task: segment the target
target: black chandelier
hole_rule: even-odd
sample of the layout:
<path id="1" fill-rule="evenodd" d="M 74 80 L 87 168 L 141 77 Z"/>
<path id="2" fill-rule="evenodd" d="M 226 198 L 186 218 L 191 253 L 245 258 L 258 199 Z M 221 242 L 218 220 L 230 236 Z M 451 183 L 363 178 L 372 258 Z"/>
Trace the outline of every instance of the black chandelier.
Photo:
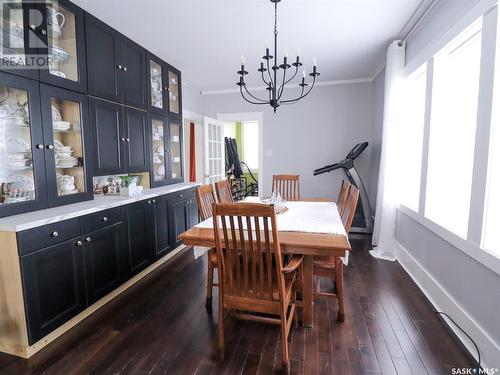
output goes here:
<path id="1" fill-rule="evenodd" d="M 312 77 L 312 83 L 306 92 L 306 87 L 310 85 L 305 82 L 306 74 L 304 69 L 302 79 L 299 85 L 301 88 L 301 94 L 297 97 L 293 99 L 282 99 L 283 92 L 286 84 L 293 80 L 298 73 L 299 67 L 303 65 L 300 61 L 300 57 L 298 53 L 295 61 L 290 65 L 287 61 L 287 53 L 284 52 L 283 63 L 278 66 L 277 39 L 278 34 L 277 25 L 277 3 L 282 0 L 269 0 L 274 3 L 275 11 L 274 36 L 274 56 L 270 55 L 269 48 L 266 48 L 266 53 L 262 58 L 266 63 L 267 67 L 264 67 L 264 62 L 261 60 L 260 67 L 257 71 L 261 73 L 262 79 L 266 86 L 268 93 L 268 99 L 261 99 L 251 94 L 246 85 L 243 77 L 249 73 L 245 71 L 243 55 L 242 57 L 241 69 L 237 72 L 241 79 L 236 83 L 240 88 L 240 92 L 243 98 L 248 102 L 252 104 L 268 104 L 272 106 L 275 113 L 278 107 L 283 104 L 292 104 L 307 96 L 311 91 L 315 84 L 316 77 L 321 74 L 317 72 L 316 59 L 313 60 L 313 71 L 308 75 Z M 293 65 L 296 69 L 291 77 L 287 79 L 287 72 Z M 281 85 L 278 84 L 278 70 L 283 69 L 282 76 Z M 271 60 L 274 60 L 274 65 L 270 68 Z"/>

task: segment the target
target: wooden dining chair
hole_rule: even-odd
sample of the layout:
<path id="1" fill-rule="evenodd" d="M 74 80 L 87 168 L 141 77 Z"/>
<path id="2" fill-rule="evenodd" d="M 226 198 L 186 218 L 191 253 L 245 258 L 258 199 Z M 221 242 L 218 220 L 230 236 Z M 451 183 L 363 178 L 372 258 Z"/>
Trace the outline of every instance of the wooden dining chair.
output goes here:
<path id="1" fill-rule="evenodd" d="M 288 336 L 296 313 L 295 292 L 295 282 L 298 273 L 302 271 L 302 256 L 292 256 L 284 267 L 276 223 L 275 206 L 255 203 L 242 204 L 232 203 L 221 203 L 214 206 L 213 213 L 214 231 L 218 262 L 219 290 L 219 311 L 218 348 L 221 361 L 224 357 L 224 317 L 227 310 L 236 318 L 281 325 L 282 362 L 284 371 L 289 371 Z"/>
<path id="2" fill-rule="evenodd" d="M 231 192 L 231 188 L 228 181 L 227 180 L 223 180 L 215 183 L 216 192 L 217 194 L 218 202 L 223 203 L 230 203 L 235 201 Z"/>
<path id="3" fill-rule="evenodd" d="M 342 180 L 342 184 L 341 187 L 336 204 L 340 215 L 342 215 L 345 209 L 348 196 L 349 190 L 351 183 L 345 180 Z"/>
<path id="4" fill-rule="evenodd" d="M 198 205 L 198 209 L 201 221 L 205 220 L 212 217 L 212 210 L 213 204 L 217 202 L 215 193 L 211 184 L 199 186 L 196 190 L 196 193 Z M 217 256 L 215 248 L 210 248 L 207 253 L 207 292 L 205 305 L 207 309 L 212 309 L 212 291 L 214 286 L 218 286 L 218 284 L 213 282 L 214 271 L 217 267 Z"/>
<path id="5" fill-rule="evenodd" d="M 317 284 L 315 295 L 323 295 L 337 297 L 338 301 L 338 313 L 337 317 L 338 321 L 342 322 L 345 320 L 344 303 L 343 267 L 344 265 L 340 256 L 336 256 L 332 257 L 315 257 L 313 264 L 313 276 L 333 278 L 335 285 L 334 293 L 321 292 L 319 281 Z M 340 215 L 346 232 L 348 234 L 350 230 L 356 209 L 359 197 L 359 191 L 355 186 L 351 184 L 348 193 L 345 208 L 342 214 Z"/>
<path id="6" fill-rule="evenodd" d="M 273 182 L 272 191 L 278 191 L 283 199 L 289 201 L 296 201 L 300 200 L 300 175 L 284 175 L 273 175 Z"/>

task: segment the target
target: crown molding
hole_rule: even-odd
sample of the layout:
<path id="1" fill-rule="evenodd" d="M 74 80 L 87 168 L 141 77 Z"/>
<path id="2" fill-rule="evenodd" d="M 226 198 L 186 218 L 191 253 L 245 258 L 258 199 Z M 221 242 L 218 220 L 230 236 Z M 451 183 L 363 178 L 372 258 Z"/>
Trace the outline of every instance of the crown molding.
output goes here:
<path id="1" fill-rule="evenodd" d="M 365 78 L 354 79 L 342 80 L 337 80 L 316 82 L 315 86 L 330 86 L 350 84 L 361 83 L 368 83 L 373 81 L 373 77 L 369 77 Z M 237 88 L 233 89 L 219 90 L 200 90 L 201 95 L 210 95 L 227 94 L 238 93 L 241 91 Z M 265 86 L 257 86 L 253 87 L 247 87 L 249 91 L 263 91 L 267 90 Z M 289 89 L 293 87 L 288 86 L 284 89 Z"/>

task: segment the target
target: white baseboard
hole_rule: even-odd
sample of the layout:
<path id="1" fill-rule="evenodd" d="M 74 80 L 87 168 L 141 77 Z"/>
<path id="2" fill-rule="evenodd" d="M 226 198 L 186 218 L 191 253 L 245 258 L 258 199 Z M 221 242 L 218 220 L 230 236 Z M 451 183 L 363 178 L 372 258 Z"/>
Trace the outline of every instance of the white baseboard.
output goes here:
<path id="1" fill-rule="evenodd" d="M 459 324 L 464 331 L 473 338 L 479 348 L 481 355 L 482 368 L 500 368 L 500 348 L 488 334 L 454 299 L 434 278 L 401 244 L 397 243 L 396 256 L 398 261 L 429 300 L 437 311 L 441 311 L 445 312 L 452 317 L 457 324 Z M 477 359 L 477 353 L 475 347 L 465 335 L 446 318 L 443 318 L 451 329 L 457 336 L 473 357 Z M 493 315 L 499 312 L 492 312 Z"/>

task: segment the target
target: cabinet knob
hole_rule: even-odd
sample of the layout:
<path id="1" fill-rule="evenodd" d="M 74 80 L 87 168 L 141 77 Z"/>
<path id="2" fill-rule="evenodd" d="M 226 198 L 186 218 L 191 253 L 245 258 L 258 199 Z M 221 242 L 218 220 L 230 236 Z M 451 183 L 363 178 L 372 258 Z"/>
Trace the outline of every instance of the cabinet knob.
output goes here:
<path id="1" fill-rule="evenodd" d="M 83 244 L 83 242 L 79 240 L 79 242 L 78 240 L 76 244 L 79 246 L 82 246 Z"/>
<path id="2" fill-rule="evenodd" d="M 118 69 L 123 70 L 123 66 L 119 64 L 117 66 Z"/>
<path id="3" fill-rule="evenodd" d="M 31 30 L 35 31 L 36 30 L 36 26 L 33 24 L 31 24 L 30 27 Z"/>
<path id="4" fill-rule="evenodd" d="M 37 146 L 36 144 L 36 148 L 40 150 L 45 148 L 44 147 L 42 144 L 38 144 Z"/>
<path id="5" fill-rule="evenodd" d="M 127 67 L 123 67 L 123 71 L 127 72 L 125 71 L 127 71 Z"/>
<path id="6" fill-rule="evenodd" d="M 88 237 L 84 240 L 89 243 L 90 241 L 91 243 L 91 238 L 89 237 Z"/>
<path id="7" fill-rule="evenodd" d="M 169 89 L 167 85 L 166 87 L 165 85 L 164 90 L 169 91 Z"/>
<path id="8" fill-rule="evenodd" d="M 102 220 L 102 222 L 107 222 L 108 220 L 108 218 L 107 217 L 103 217 Z"/>
<path id="9" fill-rule="evenodd" d="M 122 142 L 125 142 L 126 139 L 123 137 L 120 138 Z"/>
<path id="10" fill-rule="evenodd" d="M 152 203 L 151 200 L 148 200 L 147 203 L 150 204 Z"/>
<path id="11" fill-rule="evenodd" d="M 126 142 L 130 142 L 130 138 L 126 138 Z"/>
<path id="12" fill-rule="evenodd" d="M 47 145 L 47 147 L 46 145 L 47 149 L 52 150 L 54 149 L 54 146 L 52 145 Z"/>
<path id="13" fill-rule="evenodd" d="M 41 32 L 42 35 L 46 35 L 47 33 L 45 29 L 42 29 Z"/>
<path id="14" fill-rule="evenodd" d="M 152 203 L 156 203 L 156 200 L 154 199 L 153 198 Z"/>
<path id="15" fill-rule="evenodd" d="M 184 196 L 181 194 L 178 195 L 180 199 L 181 198 Z"/>
<path id="16" fill-rule="evenodd" d="M 51 233 L 51 236 L 54 237 L 58 237 L 59 235 L 60 234 L 56 231 L 55 231 Z"/>

